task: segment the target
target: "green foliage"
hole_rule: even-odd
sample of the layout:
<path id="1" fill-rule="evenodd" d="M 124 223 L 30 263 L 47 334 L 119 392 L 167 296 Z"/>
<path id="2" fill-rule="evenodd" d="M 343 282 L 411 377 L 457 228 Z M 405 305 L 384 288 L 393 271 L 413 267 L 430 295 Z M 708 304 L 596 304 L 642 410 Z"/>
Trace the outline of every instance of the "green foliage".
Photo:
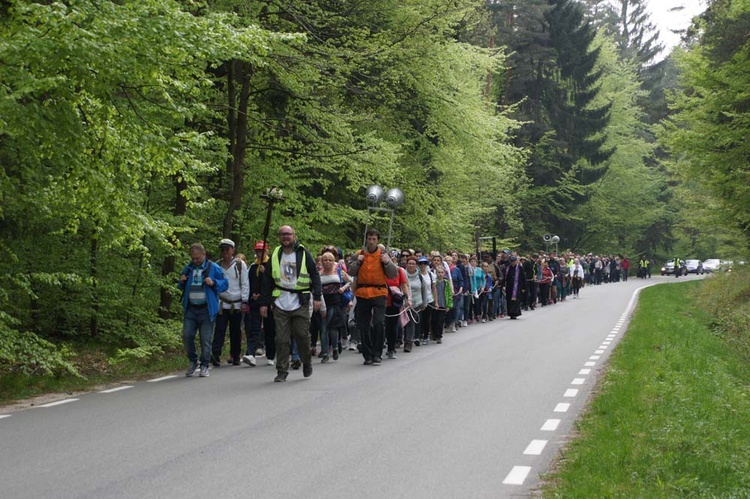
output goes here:
<path id="1" fill-rule="evenodd" d="M 51 343 L 30 332 L 24 332 L 20 333 L 11 327 L 15 321 L 4 312 L 0 312 L 0 376 L 19 374 L 39 376 L 58 376 L 65 375 L 80 376 L 70 360 L 71 351 L 65 348 L 57 348 Z"/>

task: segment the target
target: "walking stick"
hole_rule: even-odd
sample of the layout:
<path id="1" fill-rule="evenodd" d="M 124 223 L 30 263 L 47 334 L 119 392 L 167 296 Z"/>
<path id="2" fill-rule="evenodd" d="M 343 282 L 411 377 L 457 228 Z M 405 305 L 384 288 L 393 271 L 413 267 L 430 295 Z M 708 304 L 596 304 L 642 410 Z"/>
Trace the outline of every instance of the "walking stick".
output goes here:
<path id="1" fill-rule="evenodd" d="M 258 267 L 258 273 L 263 263 L 262 256 L 267 249 L 267 240 L 270 228 L 273 207 L 276 202 L 284 200 L 282 190 L 277 188 L 276 186 L 273 186 L 260 196 L 268 202 L 265 224 L 263 231 L 263 249 L 261 255 L 261 260 Z M 254 292 L 257 294 L 260 290 L 260 279 L 256 278 L 254 285 Z"/>

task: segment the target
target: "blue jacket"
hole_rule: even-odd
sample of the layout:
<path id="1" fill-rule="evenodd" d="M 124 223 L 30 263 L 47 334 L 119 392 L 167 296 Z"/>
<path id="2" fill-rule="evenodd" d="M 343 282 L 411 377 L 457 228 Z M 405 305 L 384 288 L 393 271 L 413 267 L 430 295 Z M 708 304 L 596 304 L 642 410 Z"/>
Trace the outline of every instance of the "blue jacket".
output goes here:
<path id="1" fill-rule="evenodd" d="M 210 265 L 210 269 L 208 275 L 214 282 L 214 286 L 210 287 L 204 284 L 203 288 L 205 292 L 210 321 L 214 322 L 219 310 L 219 294 L 228 289 L 228 280 L 225 276 L 224 272 L 217 264 L 206 259 L 204 263 Z M 180 282 L 178 286 L 180 290 L 188 289 L 192 283 L 193 269 L 196 267 L 191 263 L 184 268 L 181 275 L 185 275 L 189 278 L 184 284 Z M 183 311 L 187 310 L 189 299 L 189 292 L 184 292 L 182 298 Z"/>
<path id="2" fill-rule="evenodd" d="M 458 266 L 454 266 L 454 267 L 451 271 L 451 278 L 453 282 L 454 292 L 458 292 L 459 289 L 464 288 L 464 281 L 463 274 L 461 270 Z"/>

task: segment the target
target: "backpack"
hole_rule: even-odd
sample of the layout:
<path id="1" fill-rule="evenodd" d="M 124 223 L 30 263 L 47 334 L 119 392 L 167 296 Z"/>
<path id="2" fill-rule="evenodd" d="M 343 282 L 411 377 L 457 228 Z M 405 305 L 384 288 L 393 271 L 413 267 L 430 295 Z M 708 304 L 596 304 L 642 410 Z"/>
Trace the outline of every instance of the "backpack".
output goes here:
<path id="1" fill-rule="evenodd" d="M 353 295 L 351 287 L 342 293 L 341 298 L 342 307 L 346 308 L 353 299 Z M 339 280 L 342 285 L 345 284 L 343 280 L 341 268 L 339 267 L 337 271 L 339 278 Z"/>

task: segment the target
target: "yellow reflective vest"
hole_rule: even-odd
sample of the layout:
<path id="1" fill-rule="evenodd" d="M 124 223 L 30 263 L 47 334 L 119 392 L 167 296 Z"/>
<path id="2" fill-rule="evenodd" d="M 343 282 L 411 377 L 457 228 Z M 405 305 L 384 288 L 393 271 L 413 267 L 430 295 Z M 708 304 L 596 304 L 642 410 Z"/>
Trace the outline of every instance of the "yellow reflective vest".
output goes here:
<path id="1" fill-rule="evenodd" d="M 307 260 L 305 251 L 303 246 L 299 245 L 295 252 L 295 258 L 299 249 L 302 249 L 302 256 L 300 266 L 298 269 L 297 281 L 294 289 L 289 289 L 282 286 L 280 265 L 281 257 L 280 252 L 283 247 L 279 246 L 273 251 L 272 260 L 275 263 L 272 266 L 272 277 L 275 285 L 271 295 L 275 298 L 281 296 L 282 291 L 297 292 L 311 292 L 311 283 L 310 276 L 307 270 Z"/>

